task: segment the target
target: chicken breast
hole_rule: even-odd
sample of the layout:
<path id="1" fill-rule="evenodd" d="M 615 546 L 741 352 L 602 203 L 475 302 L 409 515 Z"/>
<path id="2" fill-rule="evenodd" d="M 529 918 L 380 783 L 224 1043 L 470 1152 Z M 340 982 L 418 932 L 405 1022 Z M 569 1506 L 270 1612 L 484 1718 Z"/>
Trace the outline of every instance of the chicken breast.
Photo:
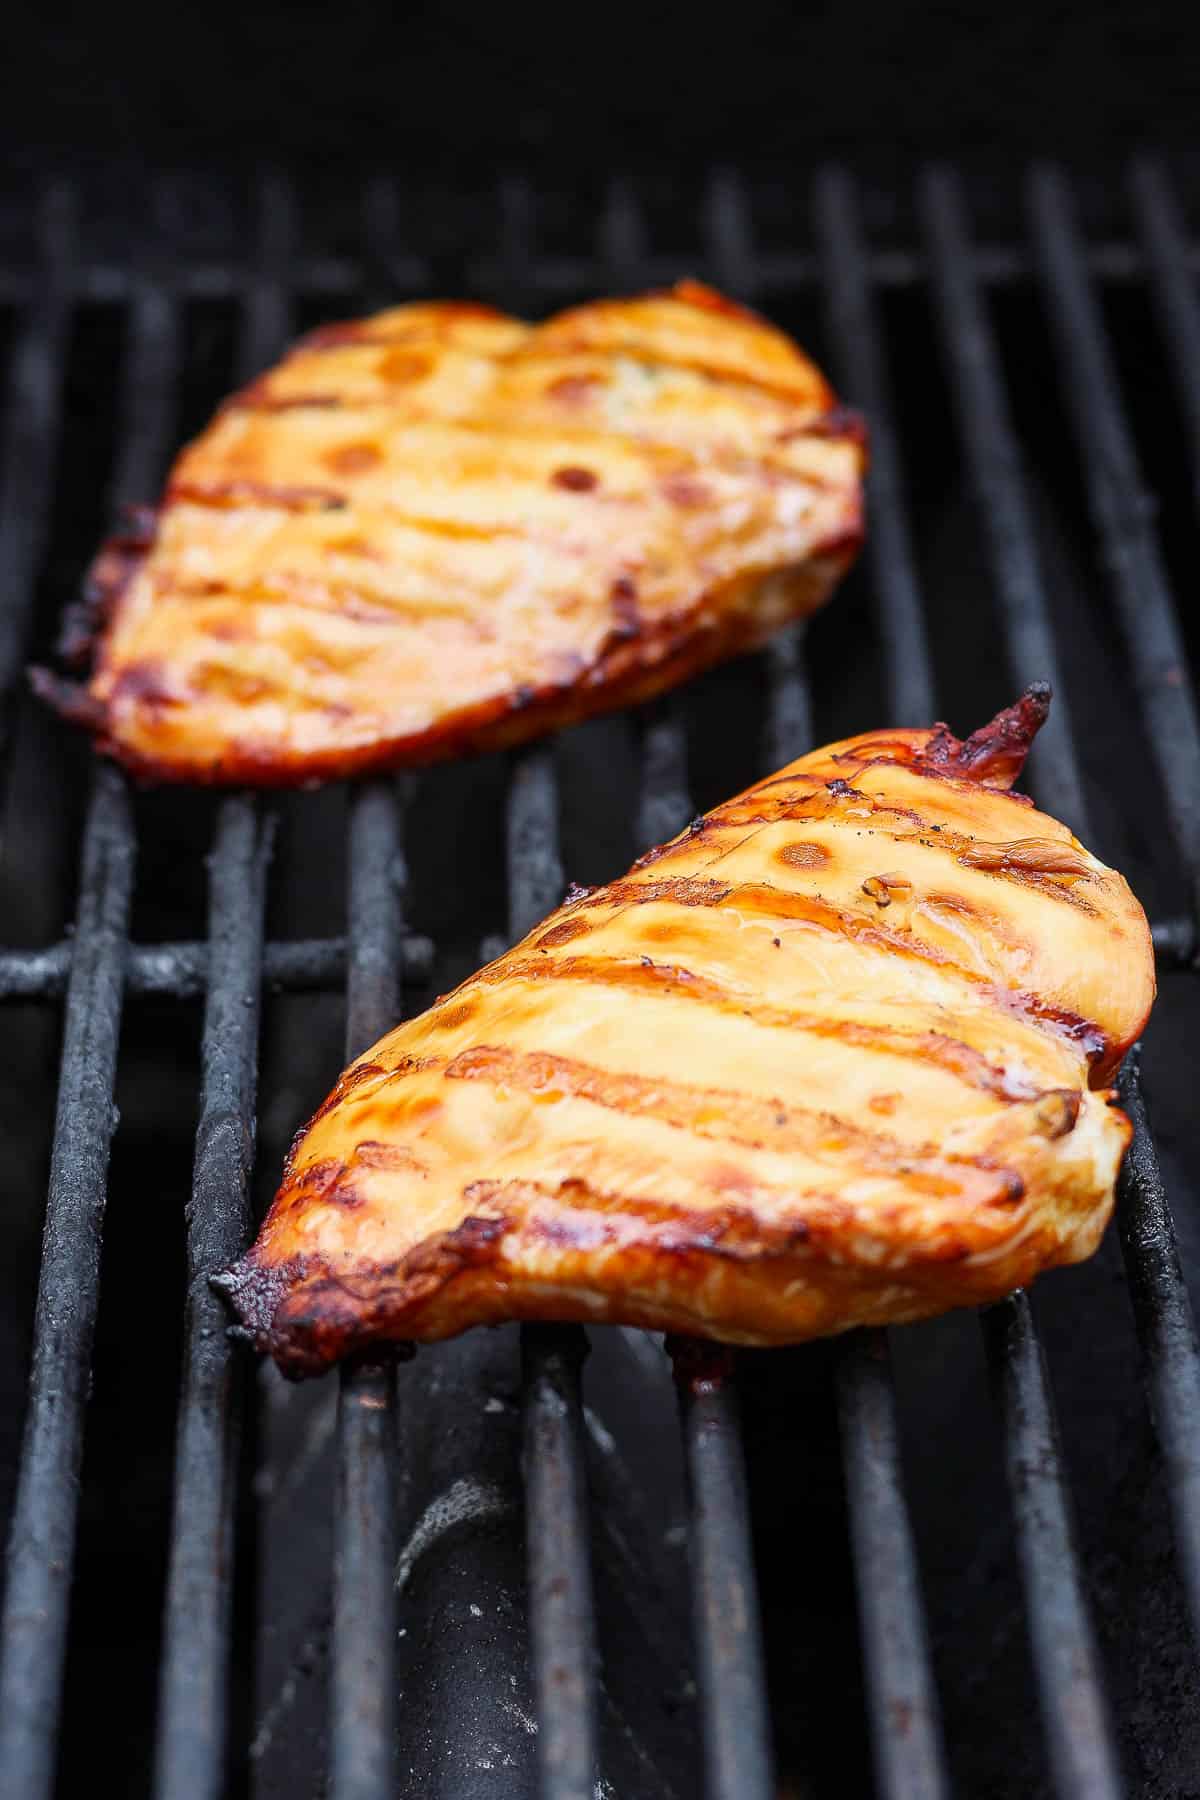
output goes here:
<path id="1" fill-rule="evenodd" d="M 98 744 L 143 777 L 204 783 L 297 784 L 514 743 L 599 711 L 645 698 L 764 638 L 823 602 L 861 541 L 862 424 L 838 407 L 824 378 L 781 332 L 707 289 L 688 282 L 669 293 L 591 303 L 533 327 L 478 305 L 416 304 L 317 332 L 227 405 L 175 464 L 160 511 L 142 516 L 98 558 L 84 615 L 67 632 L 67 656 L 80 662 L 99 633 L 94 669 L 85 688 L 36 671 L 38 690 L 95 732 Z"/>
<path id="2" fill-rule="evenodd" d="M 252 1250 L 219 1281 L 249 1336 L 292 1376 L 318 1372 L 346 1353 L 381 1343 L 442 1338 L 479 1323 L 537 1318 L 615 1321 L 759 1346 L 792 1342 L 862 1324 L 910 1320 L 998 1297 L 1050 1266 L 1086 1258 L 1103 1234 L 1129 1129 L 1107 1086 L 1153 1003 L 1155 970 L 1146 919 L 1122 877 L 1102 865 L 1059 823 L 1007 789 L 1046 710 L 1046 691 L 1036 690 L 964 743 L 941 727 L 873 733 L 815 751 L 711 813 L 607 887 L 577 891 L 519 945 L 356 1061 L 294 1146 L 281 1188 Z"/>

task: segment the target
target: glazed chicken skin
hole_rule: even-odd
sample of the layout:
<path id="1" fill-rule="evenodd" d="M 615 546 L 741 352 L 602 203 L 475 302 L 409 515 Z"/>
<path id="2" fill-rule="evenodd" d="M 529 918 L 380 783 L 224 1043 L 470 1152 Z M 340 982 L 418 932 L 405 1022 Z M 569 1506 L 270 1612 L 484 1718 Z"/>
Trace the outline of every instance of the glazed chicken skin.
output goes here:
<path id="1" fill-rule="evenodd" d="M 875 732 L 813 752 L 719 808 L 605 888 L 578 891 L 512 950 L 359 1058 L 297 1141 L 258 1242 L 219 1282 L 251 1339 L 293 1377 L 319 1372 L 343 1355 L 387 1342 L 444 1338 L 476 1324 L 535 1318 L 613 1321 L 744 1344 L 784 1344 L 865 1324 L 911 1320 L 1001 1296 L 1045 1268 L 1086 1258 L 1102 1237 L 1129 1128 L 1107 1087 L 1153 1002 L 1153 958 L 1145 917 L 1124 881 L 1010 787 L 1046 708 L 1046 691 L 1036 690 L 964 743 L 944 728 Z"/>
<path id="2" fill-rule="evenodd" d="M 109 545 L 95 566 L 87 604 L 63 640 L 67 660 L 96 659 L 85 687 L 36 670 L 38 691 L 94 731 L 98 745 L 146 779 L 287 786 L 512 744 L 592 713 L 646 698 L 766 637 L 823 602 L 861 540 L 862 428 L 792 342 L 761 319 L 693 282 L 667 293 L 587 304 L 533 327 L 479 305 L 415 304 L 316 332 L 226 406 L 174 465 L 162 506 Z"/>

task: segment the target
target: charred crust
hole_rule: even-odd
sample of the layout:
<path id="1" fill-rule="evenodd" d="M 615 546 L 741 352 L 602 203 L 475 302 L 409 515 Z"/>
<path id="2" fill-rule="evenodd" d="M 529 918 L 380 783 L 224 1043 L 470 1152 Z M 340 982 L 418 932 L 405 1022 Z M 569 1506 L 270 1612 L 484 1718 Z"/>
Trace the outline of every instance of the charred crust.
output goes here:
<path id="1" fill-rule="evenodd" d="M 807 435 L 827 438 L 846 439 L 865 449 L 870 438 L 865 416 L 858 410 L 837 403 L 791 435 Z"/>
<path id="2" fill-rule="evenodd" d="M 238 1329 L 261 1352 L 269 1353 L 291 1379 L 319 1374 L 341 1359 L 503 1318 L 596 1316 L 577 1308 L 565 1292 L 561 1303 L 521 1302 L 521 1257 L 541 1247 L 586 1259 L 605 1253 L 616 1258 L 616 1278 L 655 1287 L 673 1277 L 687 1288 L 715 1261 L 746 1273 L 775 1266 L 775 1280 L 789 1280 L 816 1261 L 846 1268 L 845 1231 L 854 1221 L 851 1207 L 830 1195 L 818 1199 L 812 1212 L 768 1222 L 740 1203 L 700 1210 L 593 1190 L 582 1180 L 568 1179 L 549 1189 L 532 1182 L 477 1181 L 462 1191 L 469 1213 L 456 1228 L 430 1237 L 392 1264 L 347 1262 L 339 1267 L 322 1255 L 302 1254 L 271 1265 L 257 1246 L 211 1283 L 235 1313 Z M 972 1213 L 911 1244 L 906 1276 L 918 1285 L 1016 1229 L 1014 1210 L 1025 1194 L 1017 1172 L 997 1166 L 993 1194 Z M 725 1376 L 728 1352 L 718 1347 L 685 1364 L 684 1379 L 693 1384 Z M 864 1253 L 860 1276 L 869 1282 L 878 1271 L 875 1256 Z M 1031 1273 L 1044 1259 L 1038 1249 L 1022 1242 Z M 601 1306 L 614 1295 L 602 1282 L 596 1294 Z"/>
<path id="3" fill-rule="evenodd" d="M 562 946 L 591 932 L 592 926 L 586 919 L 577 916 L 559 921 L 535 939 L 535 949 L 545 951 Z M 579 890 L 575 897 L 583 897 L 587 890 Z"/>
<path id="4" fill-rule="evenodd" d="M 497 1241 L 509 1227 L 506 1219 L 469 1216 L 456 1228 L 426 1240 L 391 1268 L 367 1267 L 335 1272 L 326 1258 L 315 1255 L 298 1256 L 272 1266 L 254 1248 L 229 1269 L 210 1278 L 210 1285 L 230 1306 L 245 1337 L 261 1353 L 270 1354 L 289 1380 L 319 1375 L 336 1362 L 352 1356 L 377 1353 L 382 1346 L 397 1345 L 401 1355 L 413 1353 L 409 1339 L 389 1326 L 402 1313 L 414 1313 L 423 1302 L 464 1271 L 495 1260 Z M 477 1183 L 474 1190 L 484 1190 L 496 1184 Z"/>
<path id="5" fill-rule="evenodd" d="M 1047 682 L 1032 683 L 1014 704 L 1001 710 L 994 719 L 964 740 L 958 740 L 943 722 L 936 725 L 920 760 L 934 773 L 946 773 L 1007 789 L 1018 778 L 1035 736 L 1048 716 L 1052 690 Z"/>
<path id="6" fill-rule="evenodd" d="M 366 1081 L 386 1079 L 391 1072 L 385 1069 L 381 1064 L 365 1061 L 353 1065 L 341 1076 L 331 1092 L 314 1113 L 297 1138 L 298 1143 L 317 1122 L 338 1106 Z"/>
<path id="7" fill-rule="evenodd" d="M 298 513 L 344 509 L 347 505 L 346 496 L 337 490 L 314 484 L 276 484 L 245 478 L 200 482 L 178 479 L 169 482 L 165 497 L 167 505 L 184 503 L 221 510 L 230 510 L 246 506 L 272 508 Z"/>
<path id="8" fill-rule="evenodd" d="M 119 602 L 156 540 L 160 509 L 145 504 L 126 508 L 120 527 L 103 543 L 87 574 L 80 599 L 65 610 L 56 652 L 69 668 L 80 670 L 88 666 L 97 642 L 110 621 Z"/>

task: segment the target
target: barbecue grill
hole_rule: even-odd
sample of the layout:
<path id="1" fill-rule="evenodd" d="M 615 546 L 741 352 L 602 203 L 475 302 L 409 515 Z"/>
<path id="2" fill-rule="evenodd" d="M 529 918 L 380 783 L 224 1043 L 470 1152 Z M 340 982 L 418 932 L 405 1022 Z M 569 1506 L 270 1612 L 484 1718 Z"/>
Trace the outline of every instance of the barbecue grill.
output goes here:
<path id="1" fill-rule="evenodd" d="M 1168 1193 L 1190 1250 L 1185 1046 L 1200 899 L 1200 734 L 1175 583 L 1194 551 L 1200 459 L 1200 296 L 1174 171 L 1143 160 L 1110 192 L 1043 165 L 1004 193 L 939 167 L 909 191 L 862 190 L 847 169 L 823 169 L 809 194 L 716 170 L 685 197 L 614 180 L 591 207 L 510 178 L 461 226 L 447 197 L 369 181 L 356 234 L 276 169 L 261 175 L 240 221 L 199 190 L 162 181 L 130 242 L 86 188 L 51 181 L 5 241 L 0 296 L 7 336 L 0 500 L 0 670 L 9 756 L 0 954 L 16 1283 L 36 1265 L 20 1234 L 52 1143 L 20 1467 L 13 1504 L 0 1676 L 0 1783 L 26 1800 L 81 1786 L 96 1751 L 79 1726 L 99 1693 L 119 1791 L 180 1800 L 212 1795 L 679 1797 L 749 1800 L 802 1793 L 1180 1795 L 1200 1781 L 1192 1620 L 1200 1622 L 1200 1358 Z M 1161 1171 L 1133 1053 L 1120 1083 L 1137 1134 L 1121 1180 L 1117 1252 L 974 1316 L 777 1354 L 676 1349 L 680 1444 L 670 1439 L 670 1364 L 650 1338 L 555 1326 L 486 1333 L 294 1391 L 248 1361 L 207 1278 L 241 1251 L 289 1135 L 347 1058 L 555 905 L 567 879 L 601 880 L 705 806 L 828 735 L 947 716 L 965 731 L 1038 677 L 1057 693 L 1030 767 L 1034 796 L 1131 877 L 1150 909 L 1164 993 L 1147 1053 L 1171 1130 Z M 471 292 L 533 315 L 588 294 L 660 284 L 687 271 L 708 278 L 793 328 L 872 424 L 871 533 L 863 566 L 819 619 L 637 717 L 593 722 L 513 756 L 289 799 L 137 793 L 22 695 L 22 665 L 45 646 L 108 514 L 155 495 L 174 442 L 307 323 L 415 294 Z M 1135 1335 L 1154 1436 L 1119 1398 Z M 199 1107 L 189 1199 L 180 1140 L 199 1043 Z M 145 1563 L 102 1570 L 112 1533 L 147 1539 Z M 142 1660 L 119 1648 L 123 1609 L 146 1624 Z M 61 1009 L 61 1062 L 52 1134 L 46 1087 Z M 1057 1423 L 1043 1339 L 1071 1405 Z M 87 1410 L 99 1317 L 98 1395 Z"/>

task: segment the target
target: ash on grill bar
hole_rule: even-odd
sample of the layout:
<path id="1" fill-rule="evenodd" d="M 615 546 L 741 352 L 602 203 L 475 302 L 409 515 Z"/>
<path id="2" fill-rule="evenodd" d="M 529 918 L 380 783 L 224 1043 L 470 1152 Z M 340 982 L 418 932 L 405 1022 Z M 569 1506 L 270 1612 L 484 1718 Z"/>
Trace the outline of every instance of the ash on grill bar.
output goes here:
<path id="1" fill-rule="evenodd" d="M 1194 283 L 1199 202 L 1166 161 L 1141 160 L 1108 189 L 1042 165 L 989 192 L 984 235 L 972 181 L 945 167 L 882 191 L 833 166 L 794 186 L 716 170 L 669 194 L 613 179 L 569 213 L 522 179 L 501 181 L 481 214 L 378 177 L 355 200 L 362 226 L 278 169 L 176 241 L 189 201 L 165 177 L 147 197 L 139 243 L 118 250 L 88 189 L 58 179 L 29 196 L 23 237 L 5 240 L 0 481 L 0 661 L 7 760 L 1 898 L 8 1358 L 14 1480 L 0 1668 L 0 1789 L 26 1800 L 90 1789 L 101 1761 L 118 1792 L 164 1796 L 542 1796 L 544 1800 L 769 1800 L 782 1795 L 1183 1795 L 1200 1783 L 1200 1362 L 1185 1277 L 1200 1266 L 1190 1099 L 1200 867 L 1200 743 L 1182 595 L 1195 579 L 1200 471 L 1200 301 Z M 1024 785 L 1135 887 L 1153 922 L 1162 997 L 1144 1057 L 1163 1141 L 1152 1138 L 1135 1050 L 1119 1080 L 1136 1136 L 1121 1178 L 1117 1228 L 1095 1261 L 976 1314 L 777 1353 L 675 1347 L 626 1331 L 505 1327 L 292 1391 L 233 1344 L 209 1277 L 243 1251 L 290 1136 L 344 1062 L 556 905 L 568 880 L 601 881 L 693 815 L 812 745 L 880 724 L 979 723 L 1029 681 L 1050 680 L 1057 701 Z M 116 510 L 154 498 L 175 445 L 306 325 L 405 298 L 461 291 L 534 317 L 588 294 L 658 286 L 687 273 L 713 282 L 793 331 L 872 427 L 864 562 L 822 617 L 646 711 L 587 723 L 519 754 L 294 797 L 139 792 L 30 700 L 22 681 Z"/>

